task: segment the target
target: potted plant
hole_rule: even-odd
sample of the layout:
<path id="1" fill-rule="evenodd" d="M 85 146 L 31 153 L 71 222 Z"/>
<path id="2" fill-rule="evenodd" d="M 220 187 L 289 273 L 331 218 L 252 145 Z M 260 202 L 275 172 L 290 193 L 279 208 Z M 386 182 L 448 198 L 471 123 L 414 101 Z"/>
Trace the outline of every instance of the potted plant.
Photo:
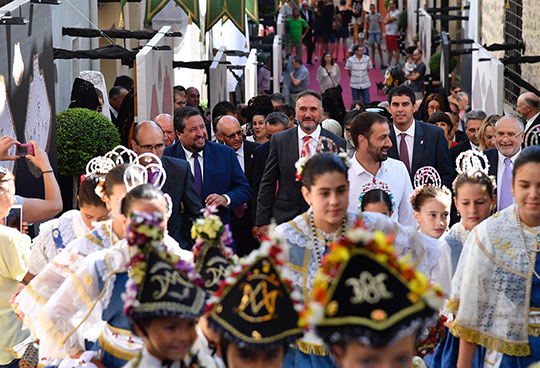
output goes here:
<path id="1" fill-rule="evenodd" d="M 80 175 L 85 174 L 86 166 L 89 160 L 96 156 L 103 155 L 116 146 L 120 144 L 120 134 L 112 122 L 99 112 L 83 108 L 70 108 L 56 115 L 57 152 L 59 173 L 63 178 L 63 190 L 64 210 L 77 207 L 77 195 Z"/>

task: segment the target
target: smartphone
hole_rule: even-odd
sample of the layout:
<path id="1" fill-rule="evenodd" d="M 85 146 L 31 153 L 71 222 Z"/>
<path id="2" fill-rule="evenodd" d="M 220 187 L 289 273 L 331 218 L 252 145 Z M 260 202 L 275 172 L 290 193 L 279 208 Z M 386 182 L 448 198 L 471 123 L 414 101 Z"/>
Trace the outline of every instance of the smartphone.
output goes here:
<path id="1" fill-rule="evenodd" d="M 31 144 L 23 144 L 17 143 L 16 146 L 16 155 L 19 156 L 24 156 L 29 155 L 33 156 L 35 155 L 34 150 L 34 146 Z"/>
<path id="2" fill-rule="evenodd" d="M 11 227 L 16 229 L 22 232 L 23 221 L 22 220 L 22 205 L 13 205 L 10 210 L 8 216 L 4 218 L 4 222 L 5 226 Z"/>

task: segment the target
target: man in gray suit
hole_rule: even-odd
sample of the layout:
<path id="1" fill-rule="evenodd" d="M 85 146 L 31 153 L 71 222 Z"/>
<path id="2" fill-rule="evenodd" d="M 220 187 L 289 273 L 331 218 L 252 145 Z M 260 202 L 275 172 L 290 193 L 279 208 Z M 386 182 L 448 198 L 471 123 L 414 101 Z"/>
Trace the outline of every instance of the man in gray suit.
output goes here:
<path id="1" fill-rule="evenodd" d="M 290 220 L 307 210 L 308 206 L 301 193 L 302 184 L 295 179 L 295 162 L 299 159 L 304 144 L 308 145 L 310 153 L 314 154 L 320 137 L 330 138 L 340 148 L 345 150 L 345 140 L 320 126 L 322 112 L 321 97 L 318 93 L 308 90 L 299 94 L 296 104 L 296 116 L 299 123 L 297 127 L 273 134 L 270 143 L 270 150 L 261 182 L 257 200 L 256 226 L 259 226 L 258 233 L 259 237 L 266 233 L 272 218 L 279 224 Z"/>

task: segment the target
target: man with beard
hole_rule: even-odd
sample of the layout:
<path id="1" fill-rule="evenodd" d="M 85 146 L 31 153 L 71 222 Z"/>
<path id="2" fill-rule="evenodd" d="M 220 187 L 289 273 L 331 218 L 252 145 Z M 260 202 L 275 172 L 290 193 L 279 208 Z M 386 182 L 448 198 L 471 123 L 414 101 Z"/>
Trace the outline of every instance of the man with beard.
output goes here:
<path id="1" fill-rule="evenodd" d="M 204 205 L 208 206 L 213 204 L 217 205 L 222 222 L 226 224 L 230 224 L 230 209 L 236 208 L 249 200 L 252 192 L 245 175 L 239 163 L 234 150 L 228 146 L 208 141 L 206 126 L 202 116 L 196 107 L 187 106 L 176 111 L 174 118 L 175 131 L 178 141 L 165 149 L 164 155 L 179 158 L 188 161 L 194 178 L 195 187 L 201 198 Z"/>
<path id="2" fill-rule="evenodd" d="M 352 121 L 350 129 L 351 138 L 355 147 L 355 153 L 352 159 L 348 174 L 349 184 L 349 211 L 358 211 L 359 199 L 362 187 L 365 183 L 372 182 L 374 178 L 386 182 L 393 196 L 395 207 L 391 218 L 403 225 L 415 225 L 412 208 L 408 201 L 412 191 L 411 181 L 407 180 L 408 172 L 404 164 L 399 160 L 388 158 L 388 151 L 392 144 L 390 137 L 390 129 L 388 121 L 384 116 L 371 112 L 364 112 L 357 115 Z"/>
<path id="3" fill-rule="evenodd" d="M 299 94 L 296 104 L 296 115 L 299 123 L 298 127 L 275 133 L 270 142 L 270 152 L 265 167 L 257 199 L 257 207 L 256 224 L 259 237 L 266 233 L 272 218 L 279 224 L 290 220 L 307 210 L 308 206 L 301 193 L 301 182 L 295 180 L 296 169 L 295 164 L 304 150 L 304 156 L 310 156 L 316 153 L 319 137 L 325 137 L 331 140 L 340 148 L 345 150 L 345 140 L 321 127 L 320 123 L 322 114 L 321 97 L 318 93 L 308 90 Z"/>

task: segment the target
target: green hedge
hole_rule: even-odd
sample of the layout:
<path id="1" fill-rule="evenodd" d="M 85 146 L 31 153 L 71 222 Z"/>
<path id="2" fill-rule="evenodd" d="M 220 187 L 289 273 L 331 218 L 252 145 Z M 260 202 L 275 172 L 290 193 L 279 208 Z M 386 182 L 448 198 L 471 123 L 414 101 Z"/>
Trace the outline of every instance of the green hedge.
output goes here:
<path id="1" fill-rule="evenodd" d="M 116 146 L 120 144 L 120 135 L 115 125 L 99 112 L 83 108 L 72 108 L 64 111 L 56 115 L 57 150 L 58 164 L 60 175 L 80 175 L 85 173 L 86 165 L 90 159 L 96 156 L 103 155 Z"/>

